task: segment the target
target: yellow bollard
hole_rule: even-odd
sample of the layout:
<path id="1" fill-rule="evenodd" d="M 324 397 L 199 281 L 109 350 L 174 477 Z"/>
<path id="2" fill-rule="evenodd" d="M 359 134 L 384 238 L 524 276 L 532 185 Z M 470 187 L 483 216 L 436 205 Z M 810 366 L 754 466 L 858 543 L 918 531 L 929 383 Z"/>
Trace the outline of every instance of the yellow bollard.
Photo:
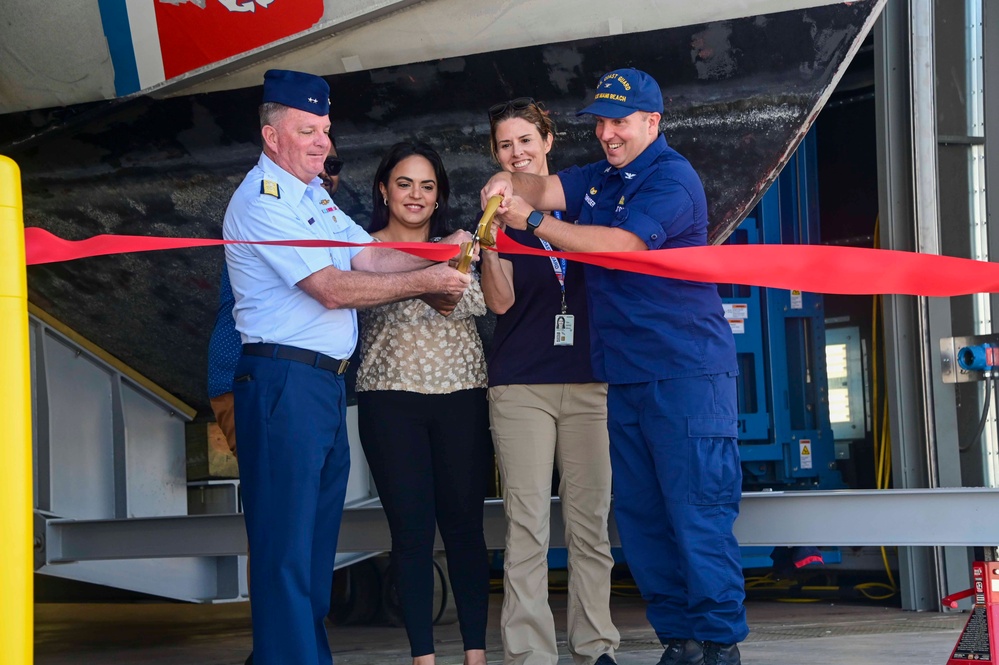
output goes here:
<path id="1" fill-rule="evenodd" d="M 24 237 L 19 169 L 11 159 L 0 155 L 0 419 L 3 435 L 0 439 L 0 580 L 0 665 L 26 665 L 33 662 L 33 499 L 29 340 Z"/>

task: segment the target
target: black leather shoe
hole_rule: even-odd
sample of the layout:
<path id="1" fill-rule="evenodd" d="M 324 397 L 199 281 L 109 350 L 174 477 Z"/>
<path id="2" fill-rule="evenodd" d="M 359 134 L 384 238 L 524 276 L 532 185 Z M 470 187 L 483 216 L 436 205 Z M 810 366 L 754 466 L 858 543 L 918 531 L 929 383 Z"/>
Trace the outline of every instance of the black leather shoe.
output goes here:
<path id="1" fill-rule="evenodd" d="M 603 654 L 595 661 L 594 665 L 617 665 L 616 661 L 611 657 L 607 654 Z"/>
<path id="2" fill-rule="evenodd" d="M 657 665 L 701 665 L 705 662 L 703 658 L 701 644 L 693 639 L 672 638 L 663 643 L 664 652 Z"/>
<path id="3" fill-rule="evenodd" d="M 737 644 L 724 644 L 708 641 L 701 642 L 703 653 L 703 665 L 741 665 L 741 656 Z"/>

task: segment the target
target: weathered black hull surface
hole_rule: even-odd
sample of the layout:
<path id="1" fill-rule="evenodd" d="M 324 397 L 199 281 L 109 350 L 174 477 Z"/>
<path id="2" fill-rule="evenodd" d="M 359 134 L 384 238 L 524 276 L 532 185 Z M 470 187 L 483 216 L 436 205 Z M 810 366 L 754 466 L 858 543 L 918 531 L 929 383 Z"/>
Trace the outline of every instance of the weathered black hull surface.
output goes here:
<path id="1" fill-rule="evenodd" d="M 527 94 L 546 102 L 560 132 L 552 154 L 556 168 L 595 160 L 603 156 L 592 134 L 592 120 L 574 117 L 602 72 L 627 65 L 645 69 L 661 82 L 666 98 L 664 124 L 667 140 L 691 161 L 706 183 L 713 241 L 722 240 L 752 207 L 803 135 L 872 18 L 877 0 L 860 2 L 682 28 L 520 49 L 331 77 L 333 130 L 346 164 L 337 203 L 363 225 L 368 219 L 372 175 L 383 151 L 397 140 L 418 139 L 432 143 L 443 155 L 452 181 L 454 224 L 469 227 L 479 217 L 478 190 L 496 167 L 489 156 L 486 108 L 497 101 Z M 101 233 L 209 237 L 220 237 L 222 217 L 231 194 L 259 154 L 258 106 L 260 88 L 160 100 L 149 98 L 4 116 L 0 126 L 0 151 L 16 160 L 22 169 L 25 222 L 74 240 Z M 205 388 L 206 346 L 214 319 L 222 249 L 210 248 L 104 257 L 29 268 L 30 300 L 200 410 L 207 411 Z"/>

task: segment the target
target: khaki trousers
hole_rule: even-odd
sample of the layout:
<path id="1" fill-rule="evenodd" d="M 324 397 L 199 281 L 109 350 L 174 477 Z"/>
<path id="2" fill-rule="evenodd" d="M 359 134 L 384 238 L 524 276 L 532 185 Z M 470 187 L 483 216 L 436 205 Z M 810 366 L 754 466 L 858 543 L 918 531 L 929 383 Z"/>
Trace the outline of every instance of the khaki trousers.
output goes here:
<path id="1" fill-rule="evenodd" d="M 607 530 L 611 488 L 611 476 L 606 411 L 607 384 L 581 384 L 499 385 L 488 390 L 492 435 L 498 459 L 507 524 L 504 587 L 501 621 L 505 665 L 555 665 L 558 660 L 554 620 L 548 601 L 547 553 L 549 548 L 552 465 L 557 465 L 561 478 L 559 487 L 568 553 L 568 645 L 576 665 L 590 665 L 604 653 L 612 658 L 621 638 L 609 611 L 611 556 Z"/>
<path id="2" fill-rule="evenodd" d="M 228 445 L 231 452 L 236 453 L 235 415 L 234 406 L 234 395 L 231 391 L 210 399 L 210 405 L 216 417 L 216 422 L 222 431 L 226 439 Z"/>

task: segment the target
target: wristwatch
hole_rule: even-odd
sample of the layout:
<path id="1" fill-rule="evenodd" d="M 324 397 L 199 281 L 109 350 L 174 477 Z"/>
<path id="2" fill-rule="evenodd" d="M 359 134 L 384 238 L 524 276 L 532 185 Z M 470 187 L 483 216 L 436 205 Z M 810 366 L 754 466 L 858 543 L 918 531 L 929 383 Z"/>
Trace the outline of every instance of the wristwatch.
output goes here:
<path id="1" fill-rule="evenodd" d="M 544 213 L 540 211 L 534 210 L 528 216 L 526 222 L 527 230 L 534 234 L 544 218 Z"/>

